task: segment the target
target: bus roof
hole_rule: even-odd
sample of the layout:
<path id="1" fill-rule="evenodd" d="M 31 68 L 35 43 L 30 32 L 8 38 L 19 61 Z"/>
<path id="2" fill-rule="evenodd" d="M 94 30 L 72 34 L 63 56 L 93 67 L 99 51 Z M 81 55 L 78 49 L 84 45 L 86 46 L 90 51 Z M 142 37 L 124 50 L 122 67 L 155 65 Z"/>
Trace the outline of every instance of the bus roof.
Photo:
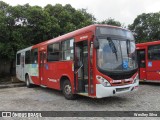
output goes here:
<path id="1" fill-rule="evenodd" d="M 92 31 L 93 33 L 96 27 L 100 27 L 101 25 L 101 27 L 106 26 L 107 27 L 118 28 L 122 29 L 127 30 L 127 29 L 115 26 L 110 25 L 98 24 L 92 24 L 94 25 L 90 25 L 80 29 L 74 31 L 63 35 L 49 40 L 43 42 L 38 44 L 34 45 L 34 49 L 35 48 L 48 44 L 59 41 L 69 39 L 73 37 L 81 34 L 86 34 L 84 33 L 89 32 Z"/>
<path id="2" fill-rule="evenodd" d="M 136 44 L 137 47 L 142 47 L 152 45 L 160 44 L 160 40 L 155 41 L 150 42 L 140 43 Z"/>
<path id="3" fill-rule="evenodd" d="M 24 49 L 17 51 L 17 53 L 21 53 L 26 51 L 31 50 L 32 46 L 31 46 L 29 47 L 28 47 Z"/>
<path id="4" fill-rule="evenodd" d="M 75 36 L 87 33 L 88 32 L 94 32 L 96 27 L 108 27 L 117 28 L 129 31 L 128 29 L 123 28 L 115 26 L 110 25 L 98 24 L 92 24 L 94 25 L 90 25 L 74 31 L 63 35 L 52 39 L 48 40 L 45 41 L 29 47 L 18 51 L 17 53 L 18 53 L 29 50 L 29 49 L 36 48 L 49 44 L 55 42 L 64 40 L 69 39 Z"/>

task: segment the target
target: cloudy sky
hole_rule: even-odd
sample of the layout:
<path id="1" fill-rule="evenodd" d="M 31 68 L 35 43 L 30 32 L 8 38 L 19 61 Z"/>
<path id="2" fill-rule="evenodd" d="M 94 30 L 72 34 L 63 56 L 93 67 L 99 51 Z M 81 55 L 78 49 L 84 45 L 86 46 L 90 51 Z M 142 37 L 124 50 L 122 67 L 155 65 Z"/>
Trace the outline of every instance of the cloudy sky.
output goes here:
<path id="1" fill-rule="evenodd" d="M 131 24 L 132 24 L 137 15 L 144 13 L 155 12 L 159 12 L 160 10 L 160 0 L 1 0 L 11 5 L 16 5 L 18 4 L 23 5 L 27 3 L 28 3 L 31 5 L 38 5 L 43 7 L 49 4 L 55 5 L 55 4 L 59 3 L 63 5 L 67 4 L 71 4 L 72 6 L 73 7 L 77 9 L 84 8 L 88 10 L 86 11 L 92 14 L 96 17 L 98 21 L 101 21 L 111 17 L 120 22 L 126 25 Z"/>

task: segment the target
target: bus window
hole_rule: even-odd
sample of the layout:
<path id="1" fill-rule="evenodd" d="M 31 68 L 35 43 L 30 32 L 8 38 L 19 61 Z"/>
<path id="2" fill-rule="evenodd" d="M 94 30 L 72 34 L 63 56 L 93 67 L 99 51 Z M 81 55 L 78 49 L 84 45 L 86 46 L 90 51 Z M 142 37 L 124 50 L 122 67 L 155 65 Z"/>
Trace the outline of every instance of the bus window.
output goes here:
<path id="1" fill-rule="evenodd" d="M 56 43 L 48 45 L 48 61 L 59 61 L 60 59 L 60 44 L 59 43 Z"/>
<path id="2" fill-rule="evenodd" d="M 30 58 L 31 54 L 30 56 L 30 51 L 31 50 L 25 52 L 25 64 L 30 64 Z"/>
<path id="3" fill-rule="evenodd" d="M 36 49 L 38 48 L 34 49 L 30 52 L 32 52 L 32 64 L 37 64 L 38 62 L 38 49 Z"/>
<path id="4" fill-rule="evenodd" d="M 21 54 L 19 52 L 17 55 L 17 65 L 20 65 L 20 58 Z"/>
<path id="5" fill-rule="evenodd" d="M 141 68 L 145 68 L 146 67 L 145 64 L 146 64 L 145 61 L 145 50 L 138 50 L 137 52 L 138 60 L 137 58 L 138 62 L 138 66 Z"/>
<path id="6" fill-rule="evenodd" d="M 62 60 L 73 60 L 73 45 L 74 39 L 70 39 L 72 40 L 67 40 L 63 42 L 62 43 Z"/>
<path id="7" fill-rule="evenodd" d="M 148 49 L 148 59 L 151 60 L 160 60 L 160 53 L 159 55 L 160 51 L 160 45 L 156 45 L 152 46 L 149 46 Z"/>

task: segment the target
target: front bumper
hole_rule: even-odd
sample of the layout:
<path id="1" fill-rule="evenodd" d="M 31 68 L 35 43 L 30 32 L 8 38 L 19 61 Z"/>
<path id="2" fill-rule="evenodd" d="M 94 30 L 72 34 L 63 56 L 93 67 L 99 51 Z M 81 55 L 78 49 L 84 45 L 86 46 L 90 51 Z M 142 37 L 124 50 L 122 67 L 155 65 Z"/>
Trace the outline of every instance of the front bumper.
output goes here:
<path id="1" fill-rule="evenodd" d="M 121 86 L 115 86 L 105 87 L 101 84 L 96 84 L 96 97 L 99 98 L 107 97 L 116 95 L 126 93 L 133 91 L 136 91 L 137 90 L 139 85 L 139 81 L 135 82 L 137 83 Z"/>

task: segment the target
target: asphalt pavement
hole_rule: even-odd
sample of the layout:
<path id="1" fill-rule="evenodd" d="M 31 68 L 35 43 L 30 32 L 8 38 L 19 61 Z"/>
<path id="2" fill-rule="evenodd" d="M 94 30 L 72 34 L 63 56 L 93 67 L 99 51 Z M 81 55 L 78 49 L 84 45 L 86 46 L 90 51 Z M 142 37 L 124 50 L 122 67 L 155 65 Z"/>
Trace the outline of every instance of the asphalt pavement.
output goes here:
<path id="1" fill-rule="evenodd" d="M 100 99 L 96 99 L 80 96 L 75 100 L 66 100 L 63 95 L 62 92 L 56 90 L 45 88 L 39 87 L 29 88 L 23 87 L 19 87 L 0 89 L 0 111 L 159 111 L 160 109 L 160 84 L 152 83 L 142 83 L 144 84 L 140 84 L 139 89 L 137 92 L 133 92 L 116 96 Z M 127 118 L 130 119 L 134 119 L 132 118 Z M 60 119 L 62 118 L 57 118 Z"/>

